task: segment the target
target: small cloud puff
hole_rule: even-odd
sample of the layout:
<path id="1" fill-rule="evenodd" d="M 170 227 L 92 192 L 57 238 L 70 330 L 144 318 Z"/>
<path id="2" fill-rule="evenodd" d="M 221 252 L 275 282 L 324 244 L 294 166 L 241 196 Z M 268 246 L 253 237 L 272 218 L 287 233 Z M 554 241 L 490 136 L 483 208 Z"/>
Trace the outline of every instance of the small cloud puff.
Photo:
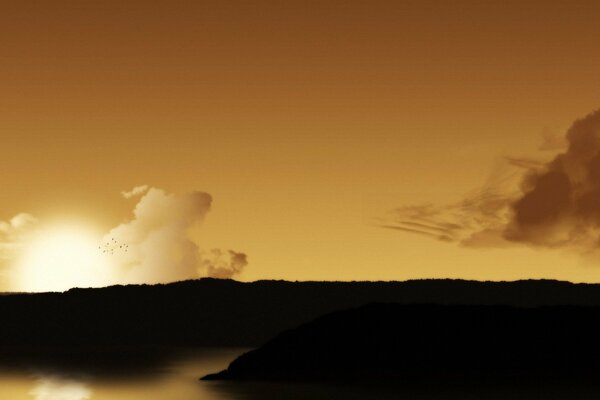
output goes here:
<path id="1" fill-rule="evenodd" d="M 122 191 L 121 193 L 124 198 L 129 199 L 140 195 L 148 191 L 150 186 L 146 185 L 141 185 L 135 187 L 128 191 Z"/>

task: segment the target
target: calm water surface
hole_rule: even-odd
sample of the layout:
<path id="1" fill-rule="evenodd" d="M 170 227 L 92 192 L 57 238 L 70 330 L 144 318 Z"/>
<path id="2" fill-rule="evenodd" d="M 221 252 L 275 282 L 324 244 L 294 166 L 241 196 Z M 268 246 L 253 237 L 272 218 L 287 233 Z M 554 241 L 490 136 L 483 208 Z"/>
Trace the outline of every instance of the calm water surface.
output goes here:
<path id="1" fill-rule="evenodd" d="M 395 399 L 418 400 L 440 400 L 455 399 L 459 400 L 566 399 L 598 399 L 600 394 L 594 390 L 586 390 L 570 385 L 550 388 L 542 383 L 526 389 L 518 389 L 512 384 L 494 388 L 467 388 L 439 391 L 433 381 L 409 389 L 397 387 L 363 386 L 349 383 L 344 385 L 264 383 L 231 383 L 198 381 L 200 376 L 224 369 L 232 360 L 248 349 L 203 349 L 186 352 L 185 356 L 173 357 L 158 360 L 150 359 L 141 363 L 128 363 L 117 371 L 105 365 L 91 368 L 89 364 L 82 366 L 66 365 L 64 361 L 55 365 L 51 362 L 19 362 L 17 367 L 4 367 L 0 372 L 0 400 L 183 400 L 360 400 L 380 400 Z"/>
<path id="2" fill-rule="evenodd" d="M 62 359 L 60 363 L 46 362 L 18 362 L 18 368 L 4 367 L 0 374 L 0 400 L 6 400 L 136 400 L 140 399 L 149 400 L 184 400 L 201 399 L 212 400 L 233 398 L 212 389 L 211 385 L 197 380 L 200 376 L 225 368 L 232 360 L 247 349 L 203 349 L 189 352 L 184 356 L 162 359 L 158 363 L 156 359 L 141 360 L 145 364 L 133 362 L 113 373 L 107 373 L 110 366 L 100 365 L 96 370 L 87 363 L 78 369 L 78 364 L 70 365 Z"/>

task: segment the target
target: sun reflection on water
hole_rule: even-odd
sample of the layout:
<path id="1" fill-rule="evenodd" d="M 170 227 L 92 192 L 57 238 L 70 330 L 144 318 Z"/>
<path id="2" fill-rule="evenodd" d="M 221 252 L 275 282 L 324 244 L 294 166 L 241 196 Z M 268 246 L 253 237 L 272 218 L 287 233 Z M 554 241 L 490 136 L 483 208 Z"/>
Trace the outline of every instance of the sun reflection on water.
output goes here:
<path id="1" fill-rule="evenodd" d="M 34 388 L 30 391 L 30 395 L 36 400 L 88 400 L 92 398 L 92 391 L 82 382 L 76 380 L 57 377 L 46 377 L 37 378 Z"/>

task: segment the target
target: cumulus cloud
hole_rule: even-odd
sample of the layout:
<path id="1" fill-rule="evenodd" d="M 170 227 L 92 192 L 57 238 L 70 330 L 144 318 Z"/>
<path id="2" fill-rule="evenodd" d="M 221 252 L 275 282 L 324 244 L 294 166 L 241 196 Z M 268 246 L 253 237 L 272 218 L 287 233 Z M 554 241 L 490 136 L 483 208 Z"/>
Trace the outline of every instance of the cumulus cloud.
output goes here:
<path id="1" fill-rule="evenodd" d="M 586 251 L 593 251 L 600 248 L 600 110 L 574 122 L 568 130 L 564 139 L 560 140 L 547 133 L 542 148 L 547 150 L 560 148 L 564 150 L 547 162 L 524 158 L 505 158 L 501 178 L 496 177 L 483 189 L 459 202 L 445 206 L 423 205 L 401 207 L 391 211 L 380 223 L 382 227 L 420 234 L 439 240 L 454 242 L 469 246 L 503 246 L 520 243 L 537 246 L 571 248 Z"/>
<path id="2" fill-rule="evenodd" d="M 121 283 L 162 283 L 206 276 L 229 278 L 241 272 L 247 264 L 247 258 L 245 254 L 229 250 L 203 250 L 192 234 L 192 230 L 202 223 L 212 204 L 212 197 L 207 193 L 197 191 L 180 195 L 169 193 L 157 188 L 141 186 L 123 194 L 127 197 L 143 194 L 133 210 L 133 218 L 112 229 L 104 238 L 104 242 L 119 244 L 113 247 L 121 246 L 117 251 L 111 254 L 117 267 Z"/>

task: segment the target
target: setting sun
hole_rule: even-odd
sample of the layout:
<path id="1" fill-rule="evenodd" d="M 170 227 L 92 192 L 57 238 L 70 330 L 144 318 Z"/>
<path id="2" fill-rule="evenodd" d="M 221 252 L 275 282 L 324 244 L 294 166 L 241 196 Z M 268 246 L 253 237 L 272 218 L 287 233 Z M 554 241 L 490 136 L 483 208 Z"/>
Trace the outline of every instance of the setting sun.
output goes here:
<path id="1" fill-rule="evenodd" d="M 24 247 L 16 278 L 18 288 L 23 291 L 39 292 L 48 291 L 63 291 L 73 287 L 95 287 L 104 285 L 109 282 L 110 274 L 108 259 L 98 249 L 98 239 L 84 229 L 77 227 L 60 227 L 62 228 L 43 229 L 36 233 Z"/>

